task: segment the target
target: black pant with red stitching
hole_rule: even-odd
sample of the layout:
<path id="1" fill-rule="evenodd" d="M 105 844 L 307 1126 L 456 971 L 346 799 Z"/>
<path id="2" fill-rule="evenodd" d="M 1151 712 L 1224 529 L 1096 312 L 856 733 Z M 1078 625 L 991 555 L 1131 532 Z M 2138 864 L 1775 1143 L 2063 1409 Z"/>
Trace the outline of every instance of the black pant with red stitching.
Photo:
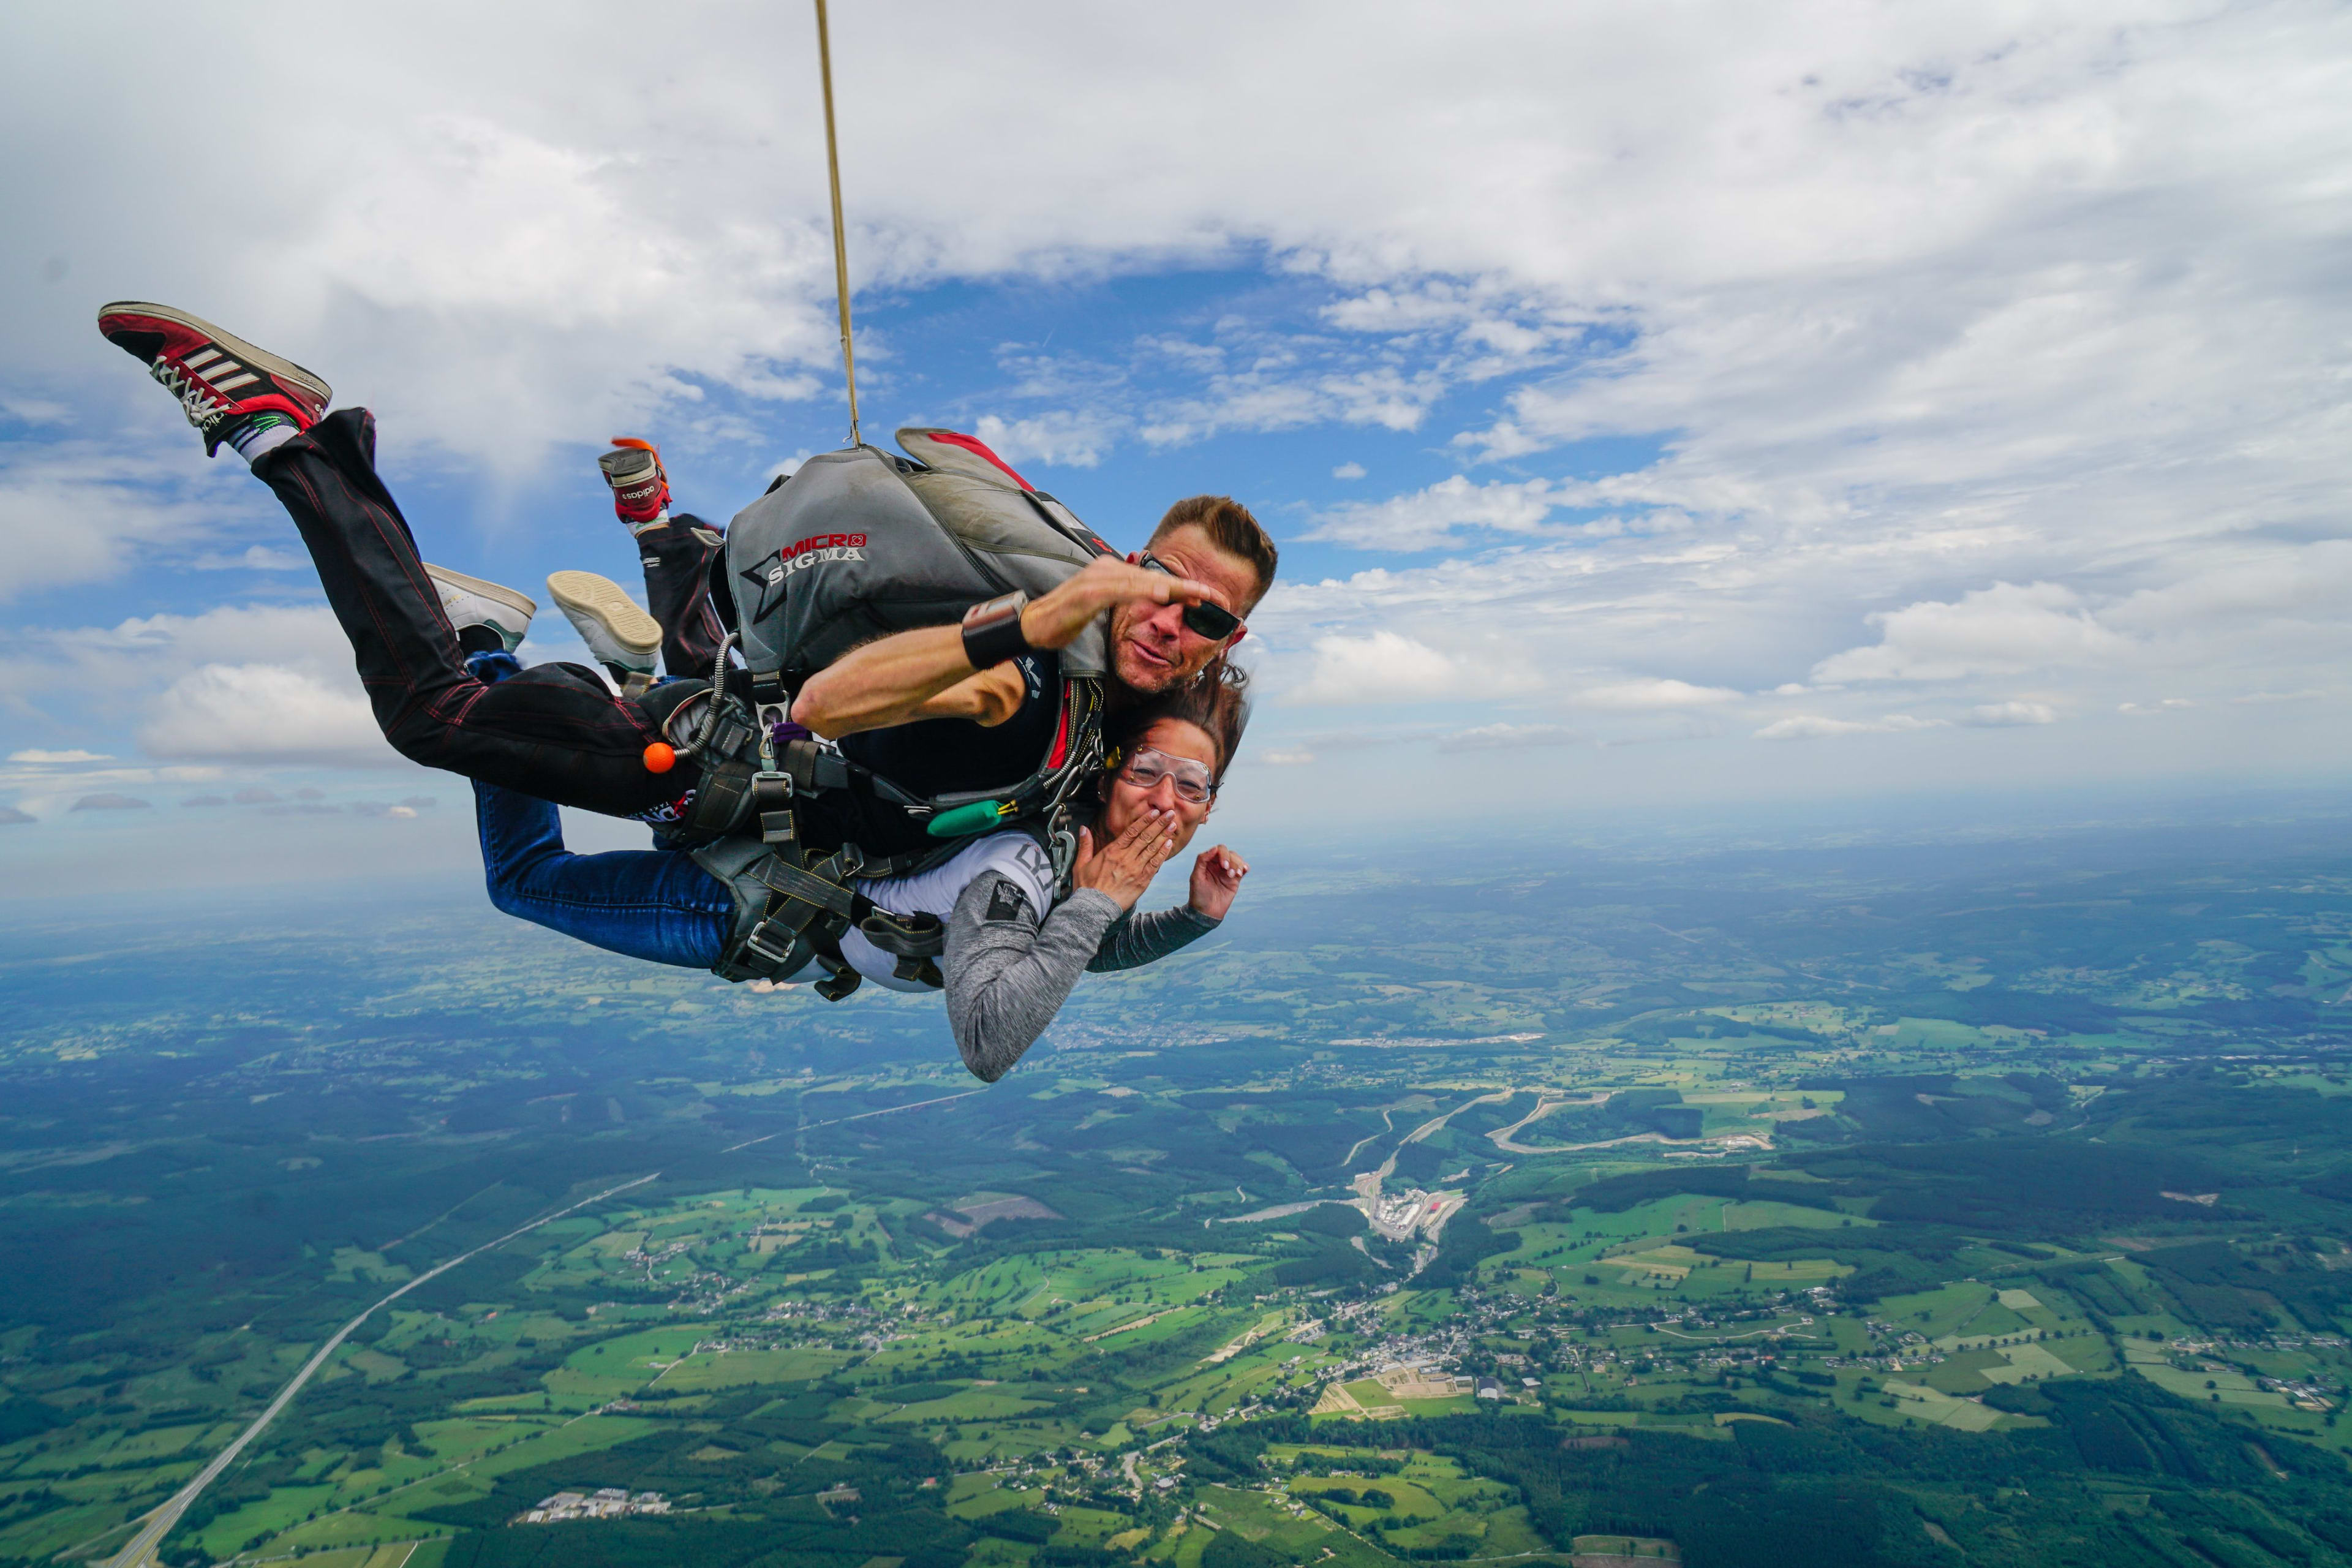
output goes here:
<path id="1" fill-rule="evenodd" d="M 713 559 L 723 548 L 719 530 L 691 513 L 677 513 L 666 525 L 637 536 L 650 612 L 663 628 L 662 668 L 670 678 L 708 678 L 726 632 L 709 597 L 709 575 Z"/>
<path id="2" fill-rule="evenodd" d="M 283 501 L 310 552 L 330 604 L 352 645 L 359 674 L 380 727 L 394 748 L 415 762 L 564 805 L 619 816 L 641 816 L 681 797 L 699 776 L 689 762 L 660 775 L 645 769 L 643 749 L 660 736 L 655 715 L 638 703 L 616 697 L 595 672 L 576 665 L 540 664 L 491 686 L 467 673 L 455 631 L 424 571 L 411 531 L 373 467 L 374 421 L 365 409 L 344 409 L 258 458 L 252 468 Z"/>

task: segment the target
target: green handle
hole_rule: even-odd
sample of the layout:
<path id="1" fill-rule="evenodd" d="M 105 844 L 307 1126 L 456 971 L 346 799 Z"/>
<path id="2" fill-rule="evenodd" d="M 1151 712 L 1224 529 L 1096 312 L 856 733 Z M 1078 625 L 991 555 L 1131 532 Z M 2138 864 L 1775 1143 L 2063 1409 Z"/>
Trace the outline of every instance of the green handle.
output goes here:
<path id="1" fill-rule="evenodd" d="M 940 814 L 930 819 L 926 827 L 928 836 L 939 838 L 951 838 L 968 836 L 992 828 L 1013 809 L 1009 802 L 982 801 L 968 804 Z"/>

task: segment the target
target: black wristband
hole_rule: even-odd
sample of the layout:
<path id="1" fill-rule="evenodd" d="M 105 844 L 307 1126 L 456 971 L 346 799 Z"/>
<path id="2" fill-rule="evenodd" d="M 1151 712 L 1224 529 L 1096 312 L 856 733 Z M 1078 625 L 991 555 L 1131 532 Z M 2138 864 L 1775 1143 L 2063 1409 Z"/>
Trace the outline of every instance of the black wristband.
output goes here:
<path id="1" fill-rule="evenodd" d="M 961 620 L 961 638 L 966 657 L 976 670 L 983 670 L 1032 651 L 1022 626 L 1022 612 L 1029 601 L 1026 592 L 1017 591 L 971 607 Z"/>

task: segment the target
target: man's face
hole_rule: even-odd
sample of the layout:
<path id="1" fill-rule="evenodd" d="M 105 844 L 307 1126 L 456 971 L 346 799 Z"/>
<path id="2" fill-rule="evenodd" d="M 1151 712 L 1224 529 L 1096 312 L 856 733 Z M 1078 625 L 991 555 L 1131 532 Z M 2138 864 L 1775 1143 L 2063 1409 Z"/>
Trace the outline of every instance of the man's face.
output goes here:
<path id="1" fill-rule="evenodd" d="M 1115 672 L 1121 683 L 1144 695 L 1157 694 L 1187 681 L 1241 634 L 1224 640 L 1206 639 L 1184 626 L 1181 605 L 1131 601 L 1114 610 L 1110 627 Z M 1212 600 L 1239 616 L 1251 607 L 1257 590 L 1256 574 L 1247 562 L 1215 546 L 1202 529 L 1190 527 L 1179 530 L 1150 547 L 1150 553 L 1175 574 L 1208 584 Z M 1129 558 L 1139 563 L 1140 554 Z"/>

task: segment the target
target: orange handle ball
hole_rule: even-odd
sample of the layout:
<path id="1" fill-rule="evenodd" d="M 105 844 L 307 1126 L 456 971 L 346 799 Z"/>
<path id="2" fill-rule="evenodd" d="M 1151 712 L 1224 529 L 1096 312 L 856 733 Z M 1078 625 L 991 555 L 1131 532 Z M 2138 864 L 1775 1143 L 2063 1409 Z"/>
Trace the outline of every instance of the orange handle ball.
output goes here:
<path id="1" fill-rule="evenodd" d="M 647 745 L 643 752 L 643 764 L 648 772 L 658 774 L 669 773 L 676 764 L 676 751 L 667 743 L 656 742 Z"/>

